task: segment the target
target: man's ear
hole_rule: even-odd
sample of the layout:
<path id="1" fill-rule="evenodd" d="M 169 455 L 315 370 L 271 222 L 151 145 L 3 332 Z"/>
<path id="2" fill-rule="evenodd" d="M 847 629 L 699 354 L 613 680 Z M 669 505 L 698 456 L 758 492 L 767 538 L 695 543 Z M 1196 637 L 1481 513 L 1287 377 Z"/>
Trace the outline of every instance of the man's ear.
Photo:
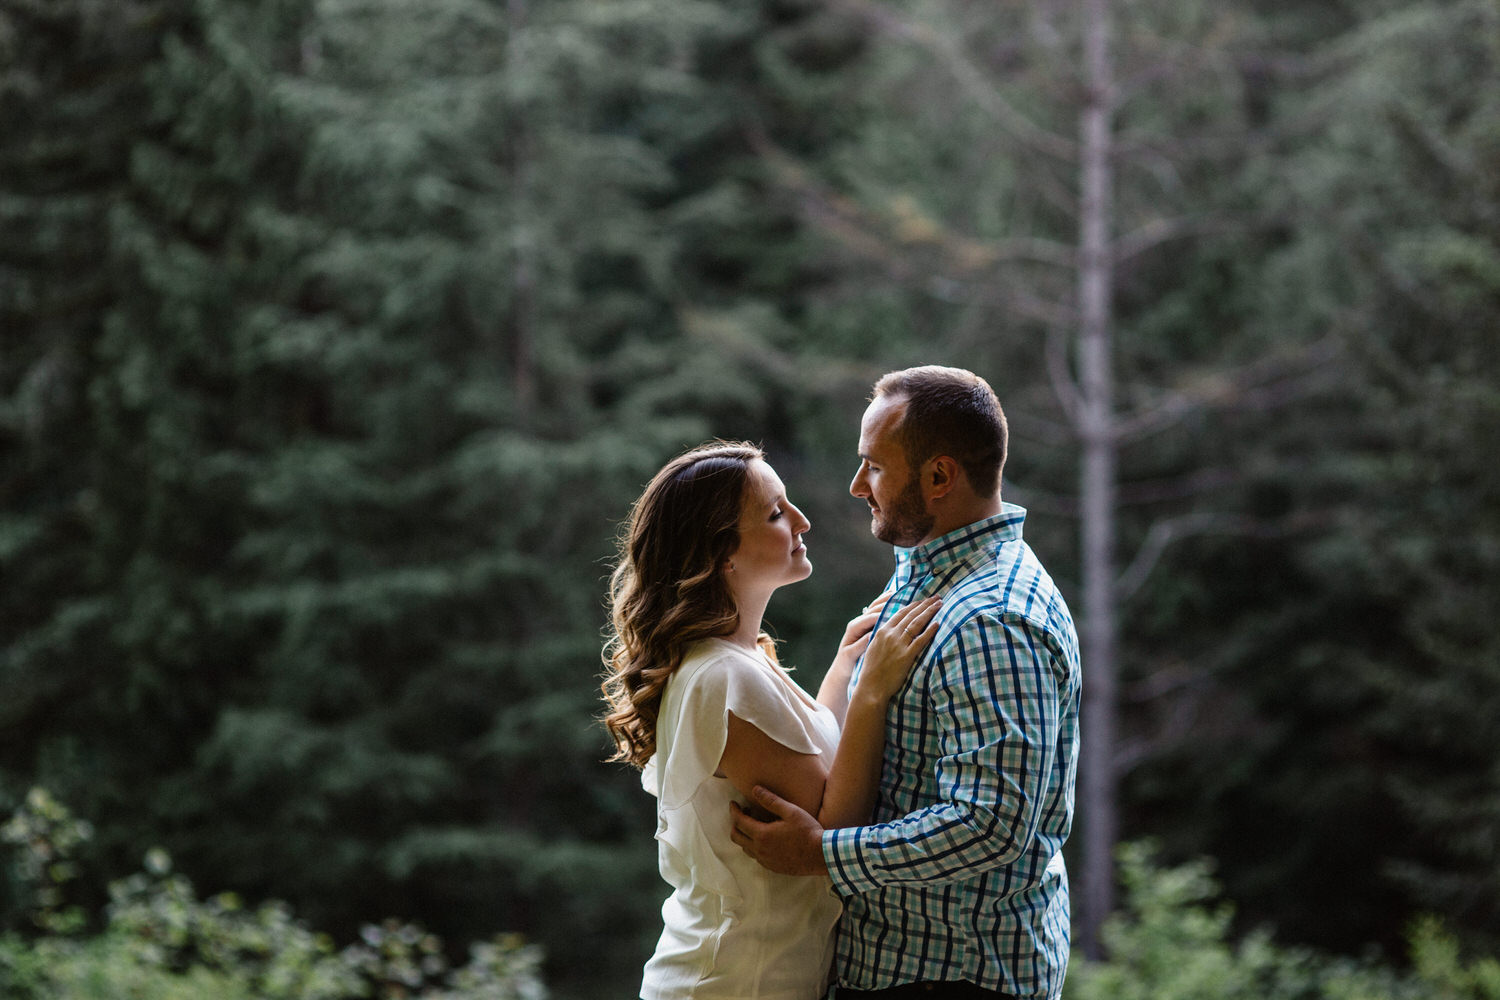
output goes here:
<path id="1" fill-rule="evenodd" d="M 926 462 L 923 472 L 923 493 L 928 500 L 940 499 L 948 495 L 958 485 L 958 478 L 962 473 L 962 469 L 954 459 L 945 455 L 940 455 Z"/>

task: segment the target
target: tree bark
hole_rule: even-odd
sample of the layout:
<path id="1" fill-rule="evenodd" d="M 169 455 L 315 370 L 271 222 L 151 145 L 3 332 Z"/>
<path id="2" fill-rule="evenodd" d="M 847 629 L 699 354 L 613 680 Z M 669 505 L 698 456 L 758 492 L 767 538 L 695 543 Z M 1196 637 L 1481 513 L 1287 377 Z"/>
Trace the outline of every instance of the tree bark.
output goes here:
<path id="1" fill-rule="evenodd" d="M 1118 614 L 1115 586 L 1115 528 L 1117 441 L 1113 396 L 1112 343 L 1113 229 L 1112 160 L 1114 85 L 1110 49 L 1110 0 L 1082 0 L 1085 101 L 1080 120 L 1080 232 L 1078 282 L 1079 431 L 1082 444 L 1080 474 L 1082 596 L 1081 654 L 1085 672 L 1082 737 L 1080 821 L 1083 845 L 1079 917 L 1075 922 L 1080 947 L 1091 959 L 1100 957 L 1099 927 L 1114 905 L 1113 853 L 1118 830 L 1114 749 L 1116 743 Z"/>

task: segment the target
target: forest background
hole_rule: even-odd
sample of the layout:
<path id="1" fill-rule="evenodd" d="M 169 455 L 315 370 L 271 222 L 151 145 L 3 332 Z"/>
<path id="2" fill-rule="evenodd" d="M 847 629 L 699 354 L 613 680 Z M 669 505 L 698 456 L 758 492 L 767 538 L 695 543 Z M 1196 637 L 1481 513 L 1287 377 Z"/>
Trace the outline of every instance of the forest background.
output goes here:
<path id="1" fill-rule="evenodd" d="M 1500 363 L 1500 8 L 1485 0 L 759 0 L 0 0 L 0 815 L 44 787 L 94 831 L 62 881 L 87 918 L 154 847 L 206 891 L 280 900 L 340 942 L 386 916 L 415 920 L 457 944 L 515 931 L 544 949 L 544 978 L 559 997 L 626 995 L 659 928 L 653 809 L 632 771 L 608 764 L 598 696 L 604 586 L 620 521 L 655 467 L 712 436 L 758 440 L 812 522 L 813 578 L 773 600 L 768 619 L 803 682 L 814 689 L 846 619 L 877 591 L 891 563 L 847 489 L 864 397 L 883 370 L 924 362 L 961 365 L 988 377 L 1008 409 L 1013 435 L 1004 496 L 1029 508 L 1026 533 L 1081 618 L 1088 698 L 1074 869 L 1078 939 L 1098 957 L 1115 843 L 1150 838 L 1166 863 L 1210 858 L 1243 933 L 1262 926 L 1284 944 L 1403 962 L 1413 921 L 1433 914 L 1464 949 L 1500 953 Z M 24 880 L 14 874 L 0 898 L 0 929 L 35 935 Z"/>

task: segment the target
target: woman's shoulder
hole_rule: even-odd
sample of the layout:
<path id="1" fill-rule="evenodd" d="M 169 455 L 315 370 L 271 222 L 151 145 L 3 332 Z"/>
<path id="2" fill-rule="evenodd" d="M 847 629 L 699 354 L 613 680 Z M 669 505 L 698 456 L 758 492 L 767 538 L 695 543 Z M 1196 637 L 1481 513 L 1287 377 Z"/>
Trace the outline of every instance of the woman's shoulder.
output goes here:
<path id="1" fill-rule="evenodd" d="M 696 641 L 686 648 L 682 662 L 673 679 L 683 684 L 707 679 L 741 674 L 748 671 L 759 672 L 766 670 L 762 655 L 744 648 L 726 639 L 712 637 Z"/>
<path id="2" fill-rule="evenodd" d="M 763 667 L 765 655 L 756 650 L 751 650 L 724 638 L 711 637 L 694 641 L 685 648 L 682 668 L 692 667 L 700 669 L 709 666 L 722 666 L 728 669 L 741 666 Z"/>

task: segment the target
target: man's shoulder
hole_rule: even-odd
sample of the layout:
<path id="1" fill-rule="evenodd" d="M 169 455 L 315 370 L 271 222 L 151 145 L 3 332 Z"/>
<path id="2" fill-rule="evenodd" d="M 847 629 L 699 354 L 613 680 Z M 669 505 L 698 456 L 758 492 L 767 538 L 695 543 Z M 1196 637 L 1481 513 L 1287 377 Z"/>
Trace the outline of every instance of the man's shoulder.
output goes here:
<path id="1" fill-rule="evenodd" d="M 1041 632 L 1073 635 L 1074 624 L 1065 600 L 1051 577 L 1025 542 L 1017 539 L 999 546 L 978 563 L 944 595 L 943 616 L 945 623 L 956 629 L 1011 625 Z"/>
<path id="2" fill-rule="evenodd" d="M 1050 575 L 1030 547 L 1021 539 L 1014 539 L 997 546 L 983 557 L 975 561 L 963 577 L 955 581 L 950 589 L 951 599 L 1005 613 L 1030 614 L 1039 606 L 1046 606 L 1061 598 L 1060 592 Z"/>

